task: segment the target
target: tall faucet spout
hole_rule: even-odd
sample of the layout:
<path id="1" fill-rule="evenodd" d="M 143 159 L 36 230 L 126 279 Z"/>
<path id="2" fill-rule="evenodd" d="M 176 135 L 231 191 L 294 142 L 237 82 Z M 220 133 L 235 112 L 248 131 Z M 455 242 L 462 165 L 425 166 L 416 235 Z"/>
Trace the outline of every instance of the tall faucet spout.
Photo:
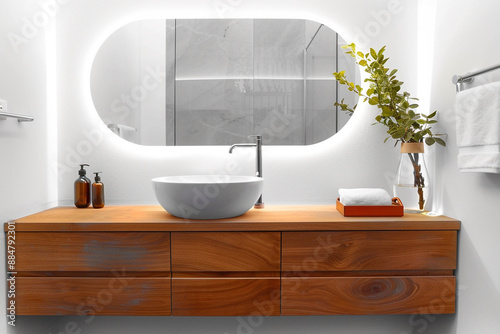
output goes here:
<path id="1" fill-rule="evenodd" d="M 253 136 L 249 136 L 249 138 L 253 138 L 255 139 L 255 143 L 247 143 L 235 144 L 231 145 L 230 150 L 229 148 L 229 153 L 233 152 L 234 148 L 239 147 L 255 147 L 256 149 L 256 176 L 261 177 L 263 177 L 262 170 L 262 136 L 260 135 L 251 135 Z M 262 200 L 262 194 L 257 201 L 254 206 L 254 208 L 263 208 L 264 204 Z"/>
<path id="2" fill-rule="evenodd" d="M 241 144 L 235 144 L 231 145 L 230 150 L 229 148 L 229 153 L 233 153 L 231 152 L 233 151 L 235 147 L 255 147 L 258 145 L 255 143 L 243 143 Z"/>

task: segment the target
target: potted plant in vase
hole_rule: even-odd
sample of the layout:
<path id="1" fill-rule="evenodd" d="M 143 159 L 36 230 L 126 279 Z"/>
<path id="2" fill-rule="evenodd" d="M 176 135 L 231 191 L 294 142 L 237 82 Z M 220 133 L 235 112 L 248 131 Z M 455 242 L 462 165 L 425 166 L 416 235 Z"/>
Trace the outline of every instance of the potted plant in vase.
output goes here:
<path id="1" fill-rule="evenodd" d="M 445 147 L 446 142 L 431 131 L 431 125 L 438 122 L 434 119 L 438 111 L 435 111 L 428 115 L 417 113 L 418 104 L 414 102 L 419 99 L 411 97 L 409 93 L 401 90 L 403 82 L 396 78 L 396 69 L 392 70 L 384 66 L 389 58 L 384 57 L 385 45 L 378 52 L 371 48 L 369 53 L 358 52 L 354 43 L 343 47 L 347 49 L 346 53 L 352 56 L 369 76 L 363 81 L 369 82 L 369 88 L 365 91 L 361 86 L 347 80 L 344 71 L 332 73 L 340 84 L 346 85 L 349 90 L 354 92 L 370 104 L 378 107 L 381 111 L 375 118 L 375 124 L 381 124 L 387 127 L 388 137 L 384 139 L 384 143 L 390 138 L 396 139 L 395 146 L 401 141 L 401 156 L 396 183 L 394 187 L 395 196 L 400 197 L 407 211 L 423 211 L 428 195 L 429 183 L 423 155 L 424 151 L 424 143 L 430 146 L 436 143 Z M 351 108 L 342 99 L 341 103 L 336 103 L 343 111 L 354 112 L 357 105 Z"/>

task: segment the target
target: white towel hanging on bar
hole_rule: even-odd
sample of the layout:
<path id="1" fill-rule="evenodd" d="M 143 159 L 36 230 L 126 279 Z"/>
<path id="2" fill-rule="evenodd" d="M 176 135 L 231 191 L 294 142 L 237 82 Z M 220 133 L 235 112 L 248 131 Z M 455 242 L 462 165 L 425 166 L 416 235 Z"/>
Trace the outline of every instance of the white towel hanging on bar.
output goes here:
<path id="1" fill-rule="evenodd" d="M 500 173 L 500 82 L 494 82 L 462 91 L 457 94 L 456 107 L 456 112 L 457 142 L 459 150 L 458 157 L 458 166 L 461 172 L 473 172 Z"/>

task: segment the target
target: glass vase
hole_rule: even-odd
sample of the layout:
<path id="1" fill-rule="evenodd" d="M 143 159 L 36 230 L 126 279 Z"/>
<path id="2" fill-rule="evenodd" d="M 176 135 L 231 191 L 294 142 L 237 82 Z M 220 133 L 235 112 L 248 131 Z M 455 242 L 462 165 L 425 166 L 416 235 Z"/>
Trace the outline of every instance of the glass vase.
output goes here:
<path id="1" fill-rule="evenodd" d="M 399 198 L 403 202 L 405 212 L 418 213 L 424 212 L 430 193 L 430 182 L 427 168 L 425 163 L 424 154 L 424 143 L 401 143 L 401 155 L 397 172 L 396 181 L 393 188 L 394 196 Z"/>

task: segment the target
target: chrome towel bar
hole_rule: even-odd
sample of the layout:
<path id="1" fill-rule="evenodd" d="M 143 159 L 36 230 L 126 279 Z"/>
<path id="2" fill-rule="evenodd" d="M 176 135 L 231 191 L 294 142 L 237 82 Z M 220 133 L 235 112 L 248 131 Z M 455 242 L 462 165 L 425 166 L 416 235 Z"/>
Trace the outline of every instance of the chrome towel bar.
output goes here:
<path id="1" fill-rule="evenodd" d="M 500 69 L 500 64 L 496 64 L 498 65 L 493 65 L 480 70 L 465 74 L 466 75 L 453 75 L 452 80 L 453 84 L 455 84 L 457 89 L 457 93 L 461 91 L 462 89 L 462 83 L 472 83 L 474 79 L 475 76 L 489 72 L 498 69 Z"/>
<path id="2" fill-rule="evenodd" d="M 34 120 L 34 118 L 30 116 L 23 115 L 10 113 L 4 112 L 0 112 L 0 118 L 3 117 L 17 118 L 18 122 L 30 122 Z"/>

